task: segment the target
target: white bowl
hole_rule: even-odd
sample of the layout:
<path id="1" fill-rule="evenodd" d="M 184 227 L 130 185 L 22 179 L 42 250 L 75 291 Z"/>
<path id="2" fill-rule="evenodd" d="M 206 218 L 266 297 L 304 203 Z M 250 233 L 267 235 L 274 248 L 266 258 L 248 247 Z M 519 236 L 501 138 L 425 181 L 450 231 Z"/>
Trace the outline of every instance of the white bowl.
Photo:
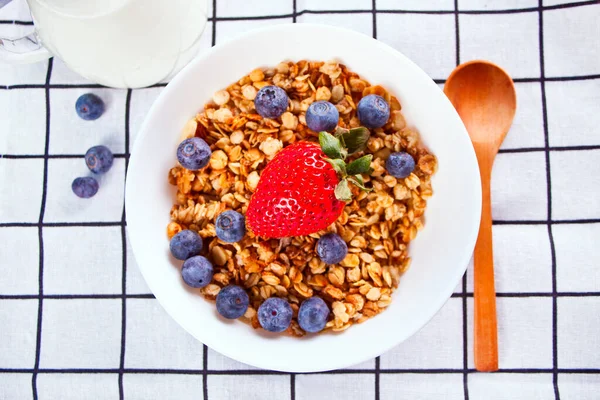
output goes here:
<path id="1" fill-rule="evenodd" d="M 215 47 L 192 61 L 164 90 L 149 111 L 132 152 L 126 184 L 126 211 L 130 239 L 137 262 L 151 290 L 168 313 L 187 331 L 211 348 L 238 361 L 265 369 L 295 372 L 312 372 L 348 367 L 379 355 L 402 342 L 423 327 L 449 298 L 464 272 L 472 253 L 478 230 L 481 207 L 480 177 L 472 144 L 458 115 L 439 87 L 418 67 L 399 52 L 369 37 L 352 31 L 323 25 L 289 24 L 257 30 Z M 439 169 L 432 180 L 434 194 L 427 204 L 425 227 L 410 245 L 411 267 L 402 277 L 391 304 L 386 311 L 339 334 L 324 334 L 302 338 L 268 335 L 239 321 L 227 322 L 217 316 L 215 305 L 182 283 L 178 266 L 170 256 L 166 228 L 176 189 L 167 183 L 167 173 L 176 161 L 175 154 L 183 125 L 198 112 L 214 93 L 257 67 L 277 65 L 281 60 L 338 60 L 374 84 L 380 84 L 399 97 L 408 125 L 419 130 L 423 143 L 438 157 Z"/>

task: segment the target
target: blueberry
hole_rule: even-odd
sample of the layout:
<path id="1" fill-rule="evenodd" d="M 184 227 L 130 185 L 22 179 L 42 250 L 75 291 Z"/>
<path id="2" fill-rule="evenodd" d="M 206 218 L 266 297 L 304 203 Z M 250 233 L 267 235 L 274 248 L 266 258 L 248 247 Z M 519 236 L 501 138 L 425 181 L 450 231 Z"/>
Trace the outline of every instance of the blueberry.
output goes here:
<path id="1" fill-rule="evenodd" d="M 338 125 L 339 117 L 339 113 L 336 107 L 332 103 L 325 101 L 316 101 L 311 104 L 308 109 L 305 116 L 307 127 L 316 132 L 325 131 L 332 131 Z"/>
<path id="2" fill-rule="evenodd" d="M 405 152 L 397 152 L 389 155 L 385 165 L 388 173 L 393 176 L 397 178 L 406 178 L 411 174 L 415 167 L 415 162 L 412 156 Z"/>
<path id="3" fill-rule="evenodd" d="M 96 120 L 104 113 L 105 107 L 104 103 L 102 99 L 96 95 L 91 93 L 87 93 L 82 95 L 77 99 L 75 107 L 77 113 L 82 119 L 87 120 Z"/>
<path id="4" fill-rule="evenodd" d="M 383 97 L 374 94 L 363 97 L 359 102 L 357 108 L 357 114 L 360 121 L 366 128 L 378 128 L 383 126 L 388 121 L 390 114 L 389 106 Z"/>
<path id="5" fill-rule="evenodd" d="M 323 330 L 326 324 L 330 311 L 325 301 L 318 297 L 311 297 L 303 302 L 299 308 L 298 317 L 298 322 L 301 328 L 306 331 L 311 333 L 315 333 Z"/>
<path id="6" fill-rule="evenodd" d="M 289 99 L 285 90 L 277 86 L 265 86 L 259 90 L 254 100 L 255 109 L 263 118 L 276 118 L 283 114 L 288 107 Z"/>
<path id="7" fill-rule="evenodd" d="M 211 282 L 213 274 L 213 266 L 209 260 L 202 256 L 195 256 L 187 259 L 183 264 L 181 272 L 184 282 L 188 285 L 194 288 L 201 288 L 206 286 Z"/>
<path id="8" fill-rule="evenodd" d="M 233 285 L 229 285 L 220 290 L 216 298 L 216 305 L 218 313 L 224 317 L 230 319 L 236 319 L 245 314 L 249 304 L 249 297 L 245 290 L 239 286 Z"/>
<path id="9" fill-rule="evenodd" d="M 96 179 L 92 177 L 80 177 L 75 179 L 72 183 L 72 190 L 78 197 L 83 198 L 91 198 L 97 193 L 99 189 L 99 185 Z"/>
<path id="10" fill-rule="evenodd" d="M 322 236 L 318 241 L 316 251 L 322 261 L 328 264 L 335 264 L 341 262 L 345 257 L 348 251 L 348 247 L 342 238 L 337 233 L 329 233 Z"/>
<path id="11" fill-rule="evenodd" d="M 238 212 L 232 210 L 228 210 L 218 215 L 216 219 L 215 228 L 217 237 L 222 241 L 232 243 L 240 241 L 244 236 L 246 232 L 245 217 Z"/>
<path id="12" fill-rule="evenodd" d="M 198 255 L 202 249 L 203 245 L 202 238 L 195 232 L 191 230 L 182 230 L 173 237 L 170 242 L 170 251 L 175 258 L 181 260 L 185 260 L 191 257 Z"/>
<path id="13" fill-rule="evenodd" d="M 107 147 L 99 145 L 101 146 L 95 146 L 91 148 L 86 152 L 85 156 L 85 160 L 86 164 L 90 170 L 94 173 L 99 174 L 107 172 L 111 167 L 113 163 L 113 154 Z"/>
<path id="14" fill-rule="evenodd" d="M 197 137 L 193 137 L 187 139 L 180 143 L 177 150 L 177 157 L 180 164 L 185 168 L 193 171 L 201 169 L 205 167 L 209 163 L 211 152 L 209 145 L 202 139 Z"/>
<path id="15" fill-rule="evenodd" d="M 284 299 L 276 297 L 270 297 L 261 304 L 258 310 L 258 319 L 261 326 L 266 330 L 272 332 L 284 332 L 289 326 L 292 319 L 293 311 L 288 301 Z"/>

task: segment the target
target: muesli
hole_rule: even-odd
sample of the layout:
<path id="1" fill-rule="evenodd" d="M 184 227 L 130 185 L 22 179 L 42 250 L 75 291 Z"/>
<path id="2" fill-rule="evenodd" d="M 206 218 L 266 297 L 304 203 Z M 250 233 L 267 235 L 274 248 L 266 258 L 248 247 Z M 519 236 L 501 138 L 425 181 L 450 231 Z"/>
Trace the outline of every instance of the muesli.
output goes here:
<path id="1" fill-rule="evenodd" d="M 408 245 L 422 228 L 427 199 L 432 196 L 431 178 L 437 167 L 436 157 L 420 144 L 417 132 L 407 126 L 398 99 L 381 86 L 373 85 L 338 62 L 303 61 L 283 62 L 273 68 L 256 69 L 226 88 L 215 93 L 212 100 L 184 128 L 178 152 L 179 163 L 168 172 L 169 182 L 177 187 L 176 201 L 170 212 L 172 222 L 166 227 L 173 255 L 185 261 L 182 271 L 183 279 L 208 299 L 217 301 L 217 310 L 226 318 L 240 318 L 255 327 L 302 337 L 306 332 L 343 331 L 355 323 L 361 323 L 386 309 L 402 274 L 409 266 Z"/>

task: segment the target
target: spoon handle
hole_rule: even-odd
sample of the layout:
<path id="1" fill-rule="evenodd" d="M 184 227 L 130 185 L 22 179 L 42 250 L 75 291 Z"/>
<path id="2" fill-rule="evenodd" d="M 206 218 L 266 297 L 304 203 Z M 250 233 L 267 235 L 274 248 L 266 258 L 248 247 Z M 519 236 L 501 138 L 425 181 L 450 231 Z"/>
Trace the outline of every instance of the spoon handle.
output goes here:
<path id="1" fill-rule="evenodd" d="M 492 234 L 491 198 L 490 192 L 491 184 L 491 173 L 493 158 L 489 153 L 482 151 L 477 153 L 482 183 L 482 212 L 479 232 L 474 252 L 474 359 L 476 370 L 485 372 L 496 371 L 498 366 L 497 321 L 496 310 L 496 297 L 494 280 Z"/>

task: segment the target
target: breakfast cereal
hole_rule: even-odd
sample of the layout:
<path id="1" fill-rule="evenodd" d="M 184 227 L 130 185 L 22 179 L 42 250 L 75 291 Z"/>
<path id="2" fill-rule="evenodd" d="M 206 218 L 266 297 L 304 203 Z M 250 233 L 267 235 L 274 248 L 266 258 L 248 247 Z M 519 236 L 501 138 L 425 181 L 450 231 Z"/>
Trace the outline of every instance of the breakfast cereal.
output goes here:
<path id="1" fill-rule="evenodd" d="M 340 63 L 303 61 L 283 62 L 273 68 L 256 69 L 226 88 L 215 93 L 211 102 L 184 127 L 183 138 L 201 137 L 212 149 L 208 166 L 195 172 L 177 164 L 169 171 L 168 180 L 177 190 L 167 234 L 169 239 L 182 230 L 189 229 L 198 232 L 204 242 L 203 254 L 214 266 L 213 281 L 198 291 L 207 299 L 214 300 L 221 289 L 231 283 L 244 287 L 249 297 L 249 306 L 242 319 L 259 329 L 258 308 L 268 297 L 280 297 L 289 301 L 294 315 L 286 333 L 296 336 L 306 335 L 296 319 L 302 301 L 313 296 L 322 297 L 331 311 L 324 330 L 343 331 L 355 323 L 361 323 L 388 308 L 402 274 L 411 265 L 407 247 L 423 226 L 423 215 L 432 192 L 431 178 L 437 167 L 436 157 L 419 143 L 419 134 L 407 126 L 399 100 L 381 86 L 373 85 Z M 313 101 L 332 102 L 339 113 L 338 129 L 358 128 L 361 124 L 357 114 L 357 103 L 369 94 L 380 95 L 389 105 L 390 115 L 384 126 L 372 129 L 365 150 L 356 155 L 372 154 L 371 174 L 363 174 L 364 183 L 371 191 L 363 191 L 351 184 L 352 200 L 347 201 L 337 220 L 325 229 L 308 235 L 270 239 L 257 236 L 249 229 L 241 241 L 230 243 L 217 238 L 214 219 L 225 210 L 234 210 L 245 216 L 252 197 L 258 187 L 263 169 L 286 147 L 302 141 L 319 142 L 319 133 L 307 128 L 306 113 Z M 279 118 L 264 118 L 257 114 L 254 103 L 258 91 L 268 85 L 274 85 L 284 89 L 289 97 L 289 107 Z M 341 262 L 329 265 L 320 259 L 316 250 L 317 240 L 326 233 L 337 233 L 346 243 L 348 252 Z M 414 171 L 404 178 L 397 178 L 386 172 L 386 159 L 394 152 L 407 152 L 414 160 Z"/>

